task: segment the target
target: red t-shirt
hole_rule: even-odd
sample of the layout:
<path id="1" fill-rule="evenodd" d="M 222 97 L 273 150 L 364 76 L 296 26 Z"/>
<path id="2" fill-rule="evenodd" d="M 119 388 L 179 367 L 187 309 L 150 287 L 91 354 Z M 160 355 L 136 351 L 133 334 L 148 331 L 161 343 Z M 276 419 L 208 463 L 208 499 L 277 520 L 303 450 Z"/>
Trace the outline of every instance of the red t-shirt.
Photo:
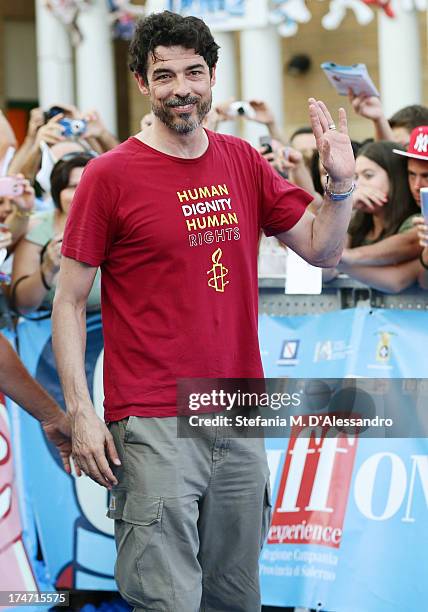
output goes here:
<path id="1" fill-rule="evenodd" d="M 208 150 L 197 159 L 181 159 L 157 151 L 132 137 L 111 151 L 90 162 L 85 171 L 74 198 L 63 239 L 62 254 L 93 266 L 101 266 L 103 331 L 105 345 L 104 364 L 105 420 L 119 420 L 127 416 L 172 416 L 176 414 L 176 378 L 254 378 L 263 376 L 257 333 L 258 312 L 257 249 L 260 227 L 268 236 L 292 229 L 313 197 L 280 177 L 248 142 L 229 136 L 208 132 Z"/>

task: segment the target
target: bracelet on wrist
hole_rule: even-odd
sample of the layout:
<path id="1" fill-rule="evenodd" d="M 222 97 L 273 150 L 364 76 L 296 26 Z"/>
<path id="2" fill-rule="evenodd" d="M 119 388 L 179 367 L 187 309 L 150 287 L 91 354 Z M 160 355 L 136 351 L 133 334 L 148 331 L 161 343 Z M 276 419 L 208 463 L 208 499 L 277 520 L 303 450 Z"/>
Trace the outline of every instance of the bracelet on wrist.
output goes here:
<path id="1" fill-rule="evenodd" d="M 52 286 L 48 284 L 42 268 L 40 265 L 40 274 L 42 283 L 46 290 L 49 291 L 52 289 Z"/>
<path id="2" fill-rule="evenodd" d="M 328 174 L 325 189 L 325 194 L 330 200 L 335 201 L 342 201 L 350 197 L 355 189 L 355 182 L 352 182 L 351 187 L 347 191 L 338 193 L 334 192 L 329 189 L 329 180 L 330 178 Z"/>
<path id="3" fill-rule="evenodd" d="M 425 263 L 423 259 L 423 252 L 425 251 L 421 251 L 420 255 L 419 256 L 419 260 L 424 269 L 428 270 L 428 264 Z"/>

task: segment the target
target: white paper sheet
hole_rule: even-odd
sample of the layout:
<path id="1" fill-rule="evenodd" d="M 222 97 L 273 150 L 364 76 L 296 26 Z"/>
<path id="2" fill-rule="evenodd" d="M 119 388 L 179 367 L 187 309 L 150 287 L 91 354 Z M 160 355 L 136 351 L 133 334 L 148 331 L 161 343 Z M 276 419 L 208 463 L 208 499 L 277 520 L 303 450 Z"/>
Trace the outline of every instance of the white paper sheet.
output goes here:
<path id="1" fill-rule="evenodd" d="M 293 251 L 288 248 L 287 267 L 285 289 L 285 294 L 320 294 L 322 291 L 322 269 L 309 264 Z"/>

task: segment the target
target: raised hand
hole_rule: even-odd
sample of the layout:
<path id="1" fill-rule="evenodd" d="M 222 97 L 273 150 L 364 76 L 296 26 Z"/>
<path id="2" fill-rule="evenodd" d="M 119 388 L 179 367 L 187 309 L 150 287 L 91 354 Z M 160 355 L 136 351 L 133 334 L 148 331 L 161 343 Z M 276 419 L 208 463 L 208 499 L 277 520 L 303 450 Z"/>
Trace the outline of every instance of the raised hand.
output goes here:
<path id="1" fill-rule="evenodd" d="M 273 124 L 275 121 L 274 116 L 272 112 L 267 103 L 261 100 L 255 100 L 253 99 L 248 102 L 255 112 L 254 117 L 245 117 L 256 122 L 261 123 L 266 125 Z"/>
<path id="2" fill-rule="evenodd" d="M 345 109 L 340 108 L 337 128 L 327 107 L 323 102 L 310 97 L 309 102 L 309 115 L 321 162 L 330 177 L 332 182 L 339 183 L 353 180 L 355 172 L 355 160 L 347 128 L 347 121 Z"/>
<path id="3" fill-rule="evenodd" d="M 23 174 L 17 174 L 13 176 L 22 184 L 23 188 L 23 193 L 18 196 L 14 196 L 10 198 L 11 200 L 21 212 L 28 213 L 33 209 L 35 202 L 35 191 L 31 185 L 29 180 L 27 180 Z"/>
<path id="4" fill-rule="evenodd" d="M 348 97 L 351 104 L 355 112 L 361 116 L 370 120 L 375 121 L 381 119 L 384 115 L 382 105 L 380 99 L 374 96 L 367 96 L 363 95 L 357 96 L 350 89 Z"/>

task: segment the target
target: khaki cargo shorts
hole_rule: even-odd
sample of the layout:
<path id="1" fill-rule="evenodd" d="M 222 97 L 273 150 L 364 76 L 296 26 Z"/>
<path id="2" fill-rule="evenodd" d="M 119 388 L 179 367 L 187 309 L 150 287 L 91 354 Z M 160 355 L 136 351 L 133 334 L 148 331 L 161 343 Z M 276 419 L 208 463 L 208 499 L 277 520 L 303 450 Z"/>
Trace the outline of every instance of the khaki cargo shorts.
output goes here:
<path id="1" fill-rule="evenodd" d="M 180 612 L 256 612 L 261 611 L 258 560 L 269 526 L 271 510 L 269 475 L 263 439 L 234 438 L 220 428 L 206 428 L 198 438 L 177 438 L 177 418 L 143 418 L 132 416 L 109 425 L 122 463 L 115 471 L 119 484 L 112 491 L 108 516 L 115 520 L 115 534 L 117 549 L 115 576 L 120 593 L 135 611 Z"/>

